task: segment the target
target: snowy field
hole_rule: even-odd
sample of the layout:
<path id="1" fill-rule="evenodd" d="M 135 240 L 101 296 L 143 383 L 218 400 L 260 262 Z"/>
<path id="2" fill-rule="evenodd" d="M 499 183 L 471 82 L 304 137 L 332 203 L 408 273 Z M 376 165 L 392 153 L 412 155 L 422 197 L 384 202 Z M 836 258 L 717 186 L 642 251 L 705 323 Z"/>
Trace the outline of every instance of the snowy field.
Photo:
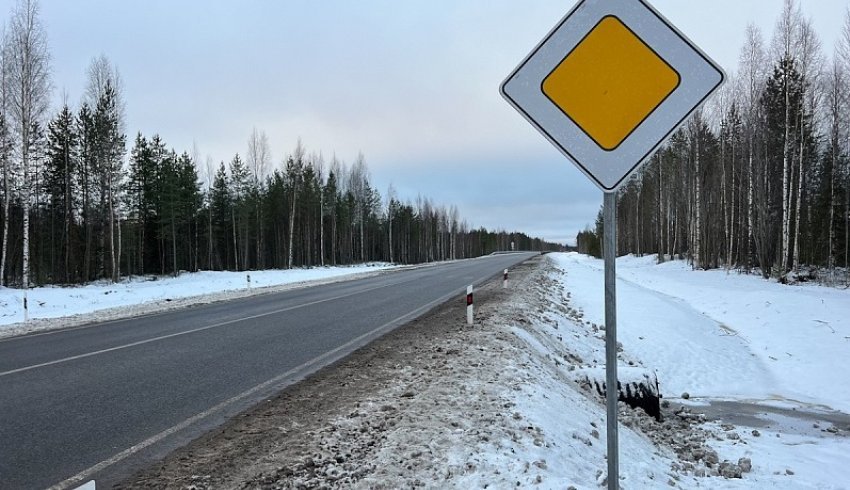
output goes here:
<path id="1" fill-rule="evenodd" d="M 623 488 L 665 487 L 669 484 L 686 488 L 850 488 L 846 470 L 850 462 L 850 390 L 846 375 L 850 345 L 850 291 L 812 285 L 784 286 L 755 277 L 717 271 L 694 271 L 679 261 L 656 265 L 653 257 L 618 259 L 618 340 L 622 343 L 621 366 L 641 366 L 657 373 L 665 399 L 688 404 L 692 412 L 713 414 L 712 404 L 729 403 L 731 424 L 720 421 L 694 425 L 692 434 L 673 435 L 669 444 L 679 457 L 671 457 L 628 429 L 621 433 L 621 473 Z M 537 354 L 565 358 L 568 373 L 570 359 L 588 367 L 604 365 L 603 262 L 577 254 L 553 254 L 548 295 L 550 306 L 517 332 Z M 534 395 L 524 405 L 525 412 L 549 434 L 568 434 L 595 417 L 601 440 L 584 454 L 574 441 L 560 440 L 559 460 L 597 461 L 584 470 L 586 484 L 592 467 L 604 468 L 604 409 L 587 410 L 570 392 L 543 378 L 537 392 L 555 403 L 540 404 Z M 690 439 L 715 451 L 718 461 L 733 465 L 747 457 L 753 468 L 742 479 L 704 478 L 693 476 L 713 473 L 700 452 L 679 450 Z M 583 468 L 575 467 L 566 473 L 572 477 Z M 690 400 L 677 399 L 686 392 Z M 828 420 L 840 420 L 836 428 Z"/>
<path id="2" fill-rule="evenodd" d="M 239 272 L 210 272 L 184 273 L 177 278 L 153 276 L 126 278 L 118 283 L 102 282 L 76 287 L 39 287 L 28 290 L 28 298 L 30 322 L 24 325 L 23 295 L 20 289 L 0 288 L 0 337 L 38 330 L 64 327 L 91 321 L 112 319 L 193 304 L 231 299 L 261 292 L 277 291 L 306 283 L 329 282 L 369 274 L 395 267 L 384 262 L 346 267 L 321 267 L 300 269 Z"/>
<path id="3" fill-rule="evenodd" d="M 850 367 L 850 291 L 809 284 L 786 286 L 754 276 L 722 271 L 694 271 L 682 260 L 656 265 L 654 256 L 639 258 L 629 256 L 618 260 L 618 339 L 629 353 L 636 356 L 657 371 L 667 393 L 680 394 L 687 391 L 693 399 L 736 399 L 794 408 L 813 408 L 832 409 L 850 413 L 850 384 L 842 367 Z M 558 267 L 566 272 L 562 277 L 573 303 L 584 311 L 587 321 L 603 324 L 603 262 L 576 254 L 556 256 Z"/>

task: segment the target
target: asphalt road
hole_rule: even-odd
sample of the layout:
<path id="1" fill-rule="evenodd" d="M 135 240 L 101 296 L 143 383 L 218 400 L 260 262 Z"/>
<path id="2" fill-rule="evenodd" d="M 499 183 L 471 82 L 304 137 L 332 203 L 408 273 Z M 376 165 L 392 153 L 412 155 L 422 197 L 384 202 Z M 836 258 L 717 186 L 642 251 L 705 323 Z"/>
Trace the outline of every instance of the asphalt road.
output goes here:
<path id="1" fill-rule="evenodd" d="M 386 273 L 370 278 L 304 288 L 64 330 L 0 340 L 0 489 L 72 488 L 93 478 L 102 489 L 216 426 L 232 416 L 453 297 L 461 301 L 467 285 L 481 283 L 531 255 L 509 254 Z"/>

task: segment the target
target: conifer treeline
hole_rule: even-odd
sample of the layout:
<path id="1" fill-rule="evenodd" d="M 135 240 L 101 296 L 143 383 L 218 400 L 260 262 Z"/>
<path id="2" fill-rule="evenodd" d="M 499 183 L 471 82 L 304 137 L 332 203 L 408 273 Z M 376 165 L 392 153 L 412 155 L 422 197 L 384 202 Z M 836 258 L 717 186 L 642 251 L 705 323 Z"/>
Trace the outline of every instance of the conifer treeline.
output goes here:
<path id="1" fill-rule="evenodd" d="M 711 111 L 699 112 L 620 190 L 618 202 L 618 253 L 659 254 L 659 261 L 672 256 L 685 256 L 697 268 L 731 267 L 759 271 L 763 276 L 783 278 L 803 265 L 831 268 L 848 266 L 850 246 L 850 91 L 850 12 L 845 15 L 844 35 L 830 61 L 822 54 L 818 37 L 794 0 L 786 0 L 770 47 L 764 47 L 757 28 L 749 26 L 739 69 L 716 99 Z M 579 235 L 579 248 L 588 253 L 601 253 L 602 220 L 599 216 L 594 230 L 587 230 Z"/>
<path id="2" fill-rule="evenodd" d="M 562 247 L 523 234 L 472 229 L 460 218 L 457 208 L 439 206 L 424 197 L 414 203 L 403 202 L 391 194 L 385 200 L 373 186 L 362 154 L 350 167 L 334 158 L 327 166 L 320 154 L 308 154 L 300 144 L 281 166 L 265 174 L 256 154 L 243 159 L 239 154 L 214 169 L 208 186 L 201 183 L 197 162 L 188 153 L 176 154 L 157 134 L 149 138 L 137 133 L 126 166 L 115 178 L 115 223 L 111 223 L 109 197 L 111 169 L 100 168 L 99 160 L 91 157 L 91 148 L 109 145 L 120 159 L 125 137 L 117 133 L 98 135 L 100 128 L 113 126 L 91 123 L 102 118 L 99 107 L 93 113 L 85 103 L 75 115 L 67 105 L 49 122 L 47 136 L 40 138 L 34 165 L 42 179 L 33 188 L 35 198 L 31 204 L 32 278 L 36 283 L 77 283 L 126 275 L 161 274 L 200 270 L 243 270 L 349 264 L 376 261 L 390 261 L 404 264 L 474 257 L 505 250 L 558 250 Z M 10 232 L 10 261 L 5 280 L 15 285 L 20 277 L 18 219 L 22 213 L 20 199 L 13 199 Z M 265 142 L 265 136 L 255 131 L 254 136 Z M 267 143 L 259 143 L 268 156 Z M 111 258 L 115 249 L 115 270 Z"/>
<path id="3" fill-rule="evenodd" d="M 137 135 L 133 141 L 126 141 L 123 85 L 117 70 L 105 56 L 95 58 L 89 67 L 87 88 L 77 109 L 66 103 L 57 112 L 50 114 L 49 52 L 36 0 L 18 0 L 0 48 L 0 147 L 3 245 L 0 254 L 0 279 L 4 285 L 76 283 L 140 274 L 175 274 L 185 270 L 237 270 L 349 264 L 373 261 L 390 261 L 404 264 L 473 257 L 504 250 L 556 250 L 562 247 L 521 234 L 470 228 L 454 207 L 446 208 L 420 196 L 415 203 L 399 201 L 391 187 L 384 200 L 373 185 L 362 154 L 349 166 L 334 158 L 327 164 L 319 153 L 307 154 L 301 144 L 274 169 L 266 134 L 255 130 L 249 140 L 248 151 L 216 166 L 209 161 L 202 166 L 196 150 L 192 155 L 171 150 L 159 135 Z"/>

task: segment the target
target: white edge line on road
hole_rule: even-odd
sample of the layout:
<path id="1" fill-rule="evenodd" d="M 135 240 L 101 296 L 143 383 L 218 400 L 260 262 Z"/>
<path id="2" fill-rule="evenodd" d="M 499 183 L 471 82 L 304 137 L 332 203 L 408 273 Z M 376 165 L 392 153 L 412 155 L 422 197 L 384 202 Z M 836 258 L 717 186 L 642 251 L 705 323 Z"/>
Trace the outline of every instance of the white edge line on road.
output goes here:
<path id="1" fill-rule="evenodd" d="M 173 298 L 177 302 L 186 302 L 173 307 L 162 305 L 162 301 L 167 301 L 171 299 L 164 297 L 132 305 L 122 305 L 98 309 L 85 313 L 74 315 L 49 318 L 41 317 L 33 319 L 38 321 L 55 320 L 66 320 L 100 313 L 110 310 L 118 310 L 127 306 L 136 306 L 149 307 L 164 306 L 162 310 L 145 312 L 128 316 L 108 319 L 100 321 L 90 320 L 85 323 L 72 326 L 26 332 L 19 335 L 14 334 L 8 335 L 2 330 L 7 328 L 11 325 L 0 325 L 0 343 L 12 342 L 17 340 L 26 339 L 100 327 L 108 325 L 175 313 L 194 307 L 207 306 L 241 300 L 249 300 L 264 296 L 286 293 L 297 290 L 302 290 L 314 287 L 337 284 L 375 277 L 383 273 L 402 270 L 403 266 L 396 268 L 365 272 L 333 277 L 325 279 L 308 280 L 290 283 L 257 287 L 252 290 L 240 289 L 233 289 L 217 291 L 203 294 Z M 203 302 L 206 298 L 222 294 L 233 294 L 238 295 L 231 298 L 215 299 L 208 302 Z"/>
<path id="2" fill-rule="evenodd" d="M 90 477 L 94 474 L 120 461 L 205 418 L 235 403 L 284 380 L 289 377 L 306 369 L 398 323 L 409 317 L 415 316 L 438 304 L 446 301 L 457 293 L 452 292 L 425 305 L 421 306 L 347 342 L 292 369 L 276 377 L 266 381 L 207 410 L 199 413 L 170 428 L 159 433 L 67 479 L 48 488 L 48 490 L 61 490 L 66 489 Z M 312 303 L 313 304 L 329 300 L 323 300 Z"/>
<path id="3" fill-rule="evenodd" d="M 77 355 L 11 370 L 0 373 L 0 377 L 3 377 L 35 369 L 54 365 L 116 351 L 149 343 L 185 335 L 199 332 L 232 324 L 240 322 L 277 314 L 305 307 L 336 300 L 396 285 L 400 283 L 394 283 L 389 285 L 384 285 L 347 294 L 319 300 L 259 314 L 209 325 L 193 329 L 152 338 L 109 348 Z"/>

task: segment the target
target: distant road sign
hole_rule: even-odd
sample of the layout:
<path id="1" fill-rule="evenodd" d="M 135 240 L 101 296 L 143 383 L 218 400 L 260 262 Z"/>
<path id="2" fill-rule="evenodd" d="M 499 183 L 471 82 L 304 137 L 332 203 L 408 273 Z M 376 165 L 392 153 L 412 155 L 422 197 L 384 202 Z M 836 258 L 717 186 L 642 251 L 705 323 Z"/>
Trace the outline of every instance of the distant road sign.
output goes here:
<path id="1" fill-rule="evenodd" d="M 501 92 L 507 100 L 605 192 L 612 192 L 658 148 L 664 141 L 725 79 L 722 69 L 694 45 L 644 0 L 584 0 L 579 2 L 503 82 Z"/>

